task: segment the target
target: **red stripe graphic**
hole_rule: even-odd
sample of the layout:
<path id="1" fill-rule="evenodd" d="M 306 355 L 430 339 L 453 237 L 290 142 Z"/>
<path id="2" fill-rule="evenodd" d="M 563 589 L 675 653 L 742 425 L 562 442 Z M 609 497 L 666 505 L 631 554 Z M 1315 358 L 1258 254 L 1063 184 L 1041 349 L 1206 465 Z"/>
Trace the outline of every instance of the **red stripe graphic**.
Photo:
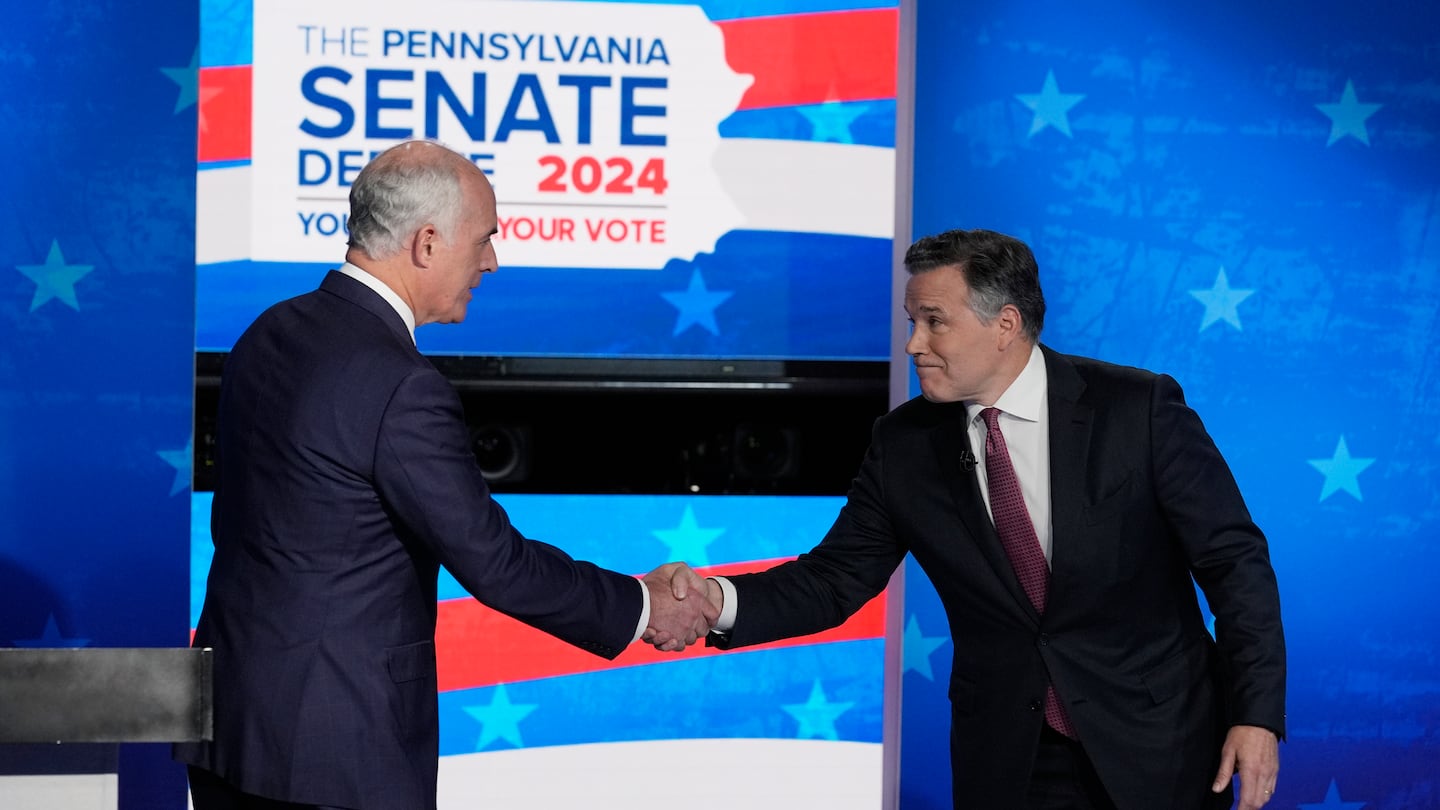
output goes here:
<path id="1" fill-rule="evenodd" d="M 443 691 L 489 686 L 497 684 L 728 654 L 698 642 L 680 653 L 662 653 L 643 643 L 633 644 L 612 661 L 590 654 L 492 610 L 469 598 L 441 601 L 437 628 L 438 688 Z M 756 650 L 884 637 L 885 601 L 883 592 L 840 626 L 818 634 L 746 648 Z M 698 570 L 702 575 L 723 575 L 765 570 L 781 560 L 739 563 Z"/>
<path id="2" fill-rule="evenodd" d="M 198 161 L 203 162 L 246 160 L 251 159 L 251 117 L 252 101 L 251 66 L 203 68 L 199 72 L 199 110 L 200 126 L 198 146 Z"/>
<path id="3" fill-rule="evenodd" d="M 897 93 L 898 9 L 878 9 L 762 17 L 718 22 L 725 36 L 727 58 L 734 72 L 754 75 L 755 80 L 742 99 L 738 110 L 819 103 L 830 101 L 853 101 L 895 98 Z"/>

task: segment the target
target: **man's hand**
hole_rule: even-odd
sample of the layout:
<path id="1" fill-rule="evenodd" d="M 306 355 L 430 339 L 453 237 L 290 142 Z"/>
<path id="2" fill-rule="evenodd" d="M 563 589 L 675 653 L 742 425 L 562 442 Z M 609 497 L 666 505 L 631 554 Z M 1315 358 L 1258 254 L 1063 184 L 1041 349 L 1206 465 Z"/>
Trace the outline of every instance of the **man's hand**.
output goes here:
<path id="1" fill-rule="evenodd" d="M 708 633 L 719 617 L 719 608 L 707 596 L 707 582 L 683 562 L 673 562 L 661 566 L 646 575 L 642 580 L 651 595 L 649 623 L 641 639 L 663 651 L 680 651 Z"/>
<path id="2" fill-rule="evenodd" d="M 1230 728 L 1222 748 L 1220 767 L 1212 787 L 1213 792 L 1220 793 L 1237 773 L 1240 780 L 1240 794 L 1236 810 L 1258 810 L 1270 800 L 1277 782 L 1279 767 L 1278 739 L 1272 731 L 1258 726 L 1238 725 Z"/>
<path id="3" fill-rule="evenodd" d="M 710 602 L 717 618 L 722 611 L 724 598 L 723 590 L 717 582 L 710 578 L 700 579 L 689 567 L 682 566 L 674 571 L 671 582 L 671 590 L 676 599 L 684 600 L 694 591 L 697 580 L 703 585 L 703 593 Z M 715 624 L 712 620 L 712 629 Z"/>

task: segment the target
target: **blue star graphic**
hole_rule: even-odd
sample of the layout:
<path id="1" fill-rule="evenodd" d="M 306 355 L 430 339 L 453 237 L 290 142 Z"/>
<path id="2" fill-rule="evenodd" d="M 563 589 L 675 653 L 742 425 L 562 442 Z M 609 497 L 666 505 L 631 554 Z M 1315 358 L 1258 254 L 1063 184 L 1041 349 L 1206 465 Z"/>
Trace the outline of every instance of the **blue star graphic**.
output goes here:
<path id="1" fill-rule="evenodd" d="M 183 449 L 166 450 L 156 451 L 159 457 L 176 470 L 169 494 L 172 496 L 177 493 L 186 490 L 191 485 L 191 475 L 193 460 L 193 437 Z"/>
<path id="2" fill-rule="evenodd" d="M 861 103 L 843 103 L 835 101 L 828 101 L 820 104 L 804 105 L 797 108 L 799 113 L 812 124 L 812 140 L 817 141 L 831 141 L 848 144 L 854 142 L 850 126 L 855 120 L 867 111 L 869 105 Z"/>
<path id="3" fill-rule="evenodd" d="M 707 546 L 727 530 L 723 529 L 703 529 L 698 526 L 692 506 L 686 505 L 679 525 L 673 529 L 653 530 L 652 534 L 668 547 L 668 560 L 683 560 L 693 567 L 703 567 L 709 565 Z"/>
<path id="4" fill-rule="evenodd" d="M 52 612 L 48 618 L 42 636 L 36 639 L 16 640 L 14 646 L 21 648 L 77 648 L 89 646 L 90 638 L 67 638 L 61 635 L 58 629 L 58 625 Z"/>
<path id="5" fill-rule="evenodd" d="M 1364 121 L 1385 105 L 1376 103 L 1362 104 L 1358 100 L 1351 80 L 1347 80 L 1339 102 L 1314 105 L 1323 113 L 1330 118 L 1332 122 L 1327 147 L 1346 136 L 1351 136 L 1369 146 L 1368 131 Z"/>
<path id="6" fill-rule="evenodd" d="M 498 684 L 488 706 L 467 706 L 462 709 L 481 724 L 482 729 L 475 748 L 476 751 L 484 750 L 486 746 L 498 739 L 503 739 L 516 748 L 525 747 L 518 726 L 519 722 L 537 708 L 538 704 L 511 704 L 504 684 Z"/>
<path id="7" fill-rule="evenodd" d="M 53 240 L 44 265 L 16 265 L 17 269 L 37 285 L 30 307 L 31 312 L 53 298 L 57 298 L 78 312 L 79 307 L 74 286 L 77 281 L 93 270 L 93 265 L 67 265 L 58 245 L 58 240 Z"/>
<path id="8" fill-rule="evenodd" d="M 1205 305 L 1205 311 L 1198 331 L 1202 331 L 1220 320 L 1224 320 L 1238 330 L 1242 330 L 1237 308 L 1239 304 L 1253 294 L 1254 289 L 1231 289 L 1225 271 L 1222 266 L 1218 272 L 1213 286 L 1209 289 L 1191 289 L 1188 293 Z"/>
<path id="9" fill-rule="evenodd" d="M 838 740 L 838 734 L 835 728 L 835 719 L 854 706 L 853 702 L 829 702 L 824 694 L 820 681 L 815 679 L 808 701 L 802 704 L 786 704 L 781 707 L 798 721 L 799 727 L 796 735 L 798 739 L 819 738 L 830 740 Z"/>
<path id="10" fill-rule="evenodd" d="M 698 268 L 693 270 L 688 289 L 683 293 L 665 292 L 661 294 L 668 302 L 677 308 L 679 312 L 672 336 L 677 336 L 693 325 L 699 325 L 718 337 L 720 331 L 715 319 L 714 310 L 722 303 L 732 296 L 733 292 L 713 292 L 708 290 Z"/>
<path id="11" fill-rule="evenodd" d="M 1341 800 L 1335 780 L 1332 778 L 1323 803 L 1303 803 L 1298 805 L 1299 810 L 1362 810 L 1365 806 L 1366 802 L 1346 802 Z"/>
<path id="12" fill-rule="evenodd" d="M 948 641 L 948 636 L 927 637 L 922 634 L 916 615 L 912 614 L 907 622 L 902 643 L 903 659 L 902 673 L 913 669 L 928 680 L 935 680 L 929 658 L 930 654 Z"/>
<path id="13" fill-rule="evenodd" d="M 1355 458 L 1351 456 L 1342 434 L 1331 459 L 1312 459 L 1307 462 L 1321 472 L 1326 477 L 1318 501 L 1323 501 L 1329 496 L 1342 489 L 1358 500 L 1363 500 L 1358 481 L 1358 474 L 1374 463 L 1375 458 Z"/>
<path id="14" fill-rule="evenodd" d="M 199 103 L 199 47 L 193 53 L 188 66 L 178 67 L 160 68 L 160 71 L 178 85 L 179 91 L 173 112 L 177 114 L 190 106 Z"/>
<path id="15" fill-rule="evenodd" d="M 1085 94 L 1060 94 L 1053 70 L 1048 70 L 1040 94 L 1018 94 L 1014 96 L 1032 110 L 1035 114 L 1027 137 L 1032 137 L 1047 127 L 1054 127 L 1068 137 L 1072 137 L 1067 114 L 1069 110 L 1085 98 Z"/>

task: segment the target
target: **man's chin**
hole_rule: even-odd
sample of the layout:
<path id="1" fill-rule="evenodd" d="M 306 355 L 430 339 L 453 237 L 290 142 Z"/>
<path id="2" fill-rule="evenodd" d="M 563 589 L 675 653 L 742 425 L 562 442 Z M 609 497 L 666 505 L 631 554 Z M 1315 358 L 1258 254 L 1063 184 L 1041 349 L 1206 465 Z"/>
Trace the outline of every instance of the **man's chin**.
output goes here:
<path id="1" fill-rule="evenodd" d="M 927 400 L 934 403 L 941 404 L 949 403 L 959 401 L 958 397 L 951 396 L 944 392 L 939 391 L 932 388 L 928 388 L 922 384 L 921 387 L 921 395 Z"/>

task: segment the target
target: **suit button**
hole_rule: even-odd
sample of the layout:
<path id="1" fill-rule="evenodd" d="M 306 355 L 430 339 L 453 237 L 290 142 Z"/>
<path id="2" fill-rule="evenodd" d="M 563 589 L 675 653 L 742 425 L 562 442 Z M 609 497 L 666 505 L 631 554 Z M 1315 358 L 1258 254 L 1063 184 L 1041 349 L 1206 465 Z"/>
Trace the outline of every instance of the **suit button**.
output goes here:
<path id="1" fill-rule="evenodd" d="M 1039 701 L 1033 701 L 1028 705 L 1029 710 L 1033 712 L 1037 712 L 1041 711 L 1042 707 L 1042 703 Z"/>
<path id="2" fill-rule="evenodd" d="M 1039 635 L 1039 644 L 1042 646 L 1048 646 L 1048 635 L 1043 633 Z"/>

